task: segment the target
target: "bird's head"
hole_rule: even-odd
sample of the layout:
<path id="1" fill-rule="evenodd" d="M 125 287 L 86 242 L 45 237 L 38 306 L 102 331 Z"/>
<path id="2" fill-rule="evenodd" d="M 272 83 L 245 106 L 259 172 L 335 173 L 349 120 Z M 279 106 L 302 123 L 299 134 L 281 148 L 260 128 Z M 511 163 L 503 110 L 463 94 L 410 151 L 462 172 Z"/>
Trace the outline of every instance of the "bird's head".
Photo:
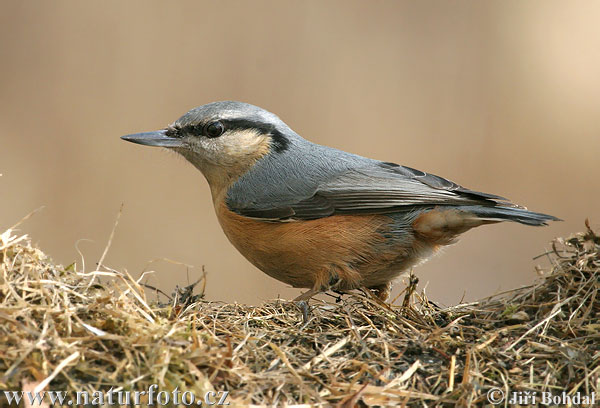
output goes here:
<path id="1" fill-rule="evenodd" d="M 168 148 L 182 155 L 205 175 L 212 189 L 225 187 L 250 169 L 256 161 L 267 155 L 279 154 L 288 149 L 293 133 L 286 124 L 275 115 L 258 107 L 240 102 L 227 101 L 207 104 L 193 109 L 162 130 L 121 136 L 123 140 L 144 145 Z"/>

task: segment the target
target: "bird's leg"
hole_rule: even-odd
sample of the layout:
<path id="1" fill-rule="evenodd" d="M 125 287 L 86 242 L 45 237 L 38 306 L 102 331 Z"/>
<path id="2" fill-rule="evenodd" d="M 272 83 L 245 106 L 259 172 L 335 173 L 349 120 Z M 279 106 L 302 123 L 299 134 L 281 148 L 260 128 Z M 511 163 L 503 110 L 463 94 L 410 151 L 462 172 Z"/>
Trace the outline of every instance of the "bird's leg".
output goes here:
<path id="1" fill-rule="evenodd" d="M 308 319 L 309 309 L 308 301 L 314 296 L 320 293 L 325 292 L 332 290 L 339 294 L 336 288 L 342 282 L 337 274 L 330 274 L 329 280 L 326 285 L 317 285 L 294 299 L 294 301 L 301 310 L 303 314 L 304 323 L 307 323 Z"/>
<path id="2" fill-rule="evenodd" d="M 322 288 L 313 288 L 303 293 L 294 299 L 294 302 L 308 301 L 309 300 L 315 295 L 322 292 Z"/>
<path id="3" fill-rule="evenodd" d="M 308 302 L 304 300 L 300 300 L 302 301 L 297 301 L 296 304 L 301 310 L 303 318 L 303 323 L 306 325 L 308 323 L 308 319 L 309 313 L 310 311 Z"/>
<path id="4" fill-rule="evenodd" d="M 328 286 L 324 291 L 326 291 L 330 290 L 337 294 L 339 296 L 333 298 L 337 299 L 336 300 L 336 304 L 340 302 L 342 298 L 342 294 L 343 295 L 347 293 L 343 290 L 339 289 L 340 283 L 341 285 L 341 280 L 337 274 L 331 274 Z"/>
<path id="5" fill-rule="evenodd" d="M 293 300 L 302 312 L 303 318 L 303 322 L 306 324 L 308 321 L 309 310 L 310 312 L 308 301 L 315 295 L 321 292 L 321 288 L 313 288 L 300 295 Z"/>

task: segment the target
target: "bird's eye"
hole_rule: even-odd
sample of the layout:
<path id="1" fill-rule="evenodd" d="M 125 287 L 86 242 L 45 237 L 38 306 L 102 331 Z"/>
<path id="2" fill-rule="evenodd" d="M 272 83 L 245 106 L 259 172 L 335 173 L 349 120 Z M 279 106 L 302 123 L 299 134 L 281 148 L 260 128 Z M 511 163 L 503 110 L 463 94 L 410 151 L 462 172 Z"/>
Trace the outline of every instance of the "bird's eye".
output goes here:
<path id="1" fill-rule="evenodd" d="M 222 135 L 225 129 L 224 125 L 220 122 L 219 121 L 215 121 L 208 124 L 205 129 L 205 134 L 207 137 L 214 138 L 218 137 Z"/>

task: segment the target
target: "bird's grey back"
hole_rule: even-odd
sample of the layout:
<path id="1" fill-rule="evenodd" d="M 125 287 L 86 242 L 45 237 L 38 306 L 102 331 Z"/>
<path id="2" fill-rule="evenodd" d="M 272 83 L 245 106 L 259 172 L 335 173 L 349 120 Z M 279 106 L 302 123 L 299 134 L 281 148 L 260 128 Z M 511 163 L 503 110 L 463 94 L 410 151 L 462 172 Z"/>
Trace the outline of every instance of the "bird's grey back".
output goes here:
<path id="1" fill-rule="evenodd" d="M 238 209 L 252 208 L 257 209 L 266 209 L 289 205 L 310 197 L 314 195 L 320 185 L 349 170 L 374 165 L 377 161 L 325 146 L 312 143 L 302 138 L 281 122 L 286 128 L 279 128 L 288 141 L 288 145 L 285 151 L 269 154 L 269 156 L 259 160 L 254 167 L 236 181 L 228 192 L 227 203 L 232 207 Z"/>
<path id="2" fill-rule="evenodd" d="M 278 117 L 274 123 L 276 132 L 286 140 L 286 149 L 271 152 L 262 158 L 230 187 L 226 198 L 228 207 L 239 213 L 260 218 L 278 218 L 297 217 L 306 219 L 315 218 L 343 212 L 386 212 L 401 206 L 415 205 L 480 203 L 495 204 L 492 200 L 503 199 L 497 196 L 471 191 L 443 178 L 392 163 L 382 162 L 307 141 L 294 132 Z"/>

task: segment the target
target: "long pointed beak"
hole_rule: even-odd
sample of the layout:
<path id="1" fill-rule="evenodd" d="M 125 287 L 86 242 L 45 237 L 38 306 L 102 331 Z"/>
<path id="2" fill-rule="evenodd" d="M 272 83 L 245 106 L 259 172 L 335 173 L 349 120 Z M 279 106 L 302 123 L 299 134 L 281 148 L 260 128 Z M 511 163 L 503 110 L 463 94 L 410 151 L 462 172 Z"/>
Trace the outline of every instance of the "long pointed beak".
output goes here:
<path id="1" fill-rule="evenodd" d="M 121 139 L 134 143 L 148 146 L 165 147 L 171 148 L 176 147 L 182 147 L 183 143 L 181 139 L 167 136 L 165 130 L 160 130 L 158 131 L 146 132 L 121 136 Z"/>

